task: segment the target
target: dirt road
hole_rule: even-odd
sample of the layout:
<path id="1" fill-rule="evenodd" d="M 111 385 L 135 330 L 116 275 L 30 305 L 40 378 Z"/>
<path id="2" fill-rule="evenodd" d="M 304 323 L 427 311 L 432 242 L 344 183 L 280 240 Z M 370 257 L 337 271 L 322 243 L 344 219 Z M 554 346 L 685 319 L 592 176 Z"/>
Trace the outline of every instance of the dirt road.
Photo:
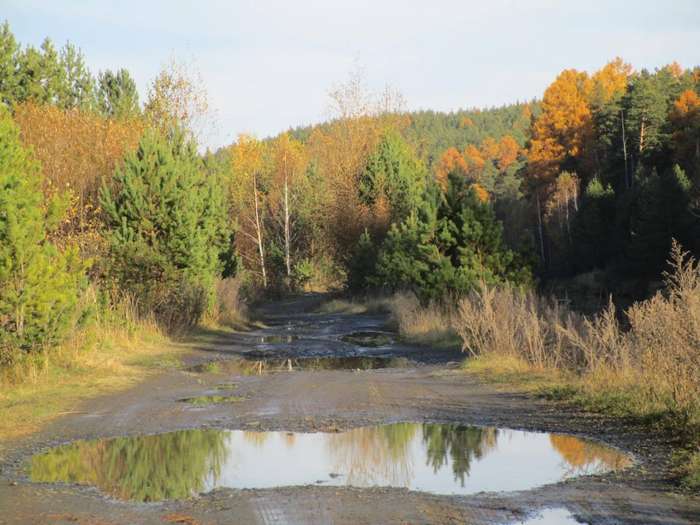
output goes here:
<path id="1" fill-rule="evenodd" d="M 269 327 L 254 333 L 238 334 L 194 349 L 186 370 L 170 370 L 126 392 L 87 401 L 77 412 L 63 417 L 40 432 L 13 445 L 0 474 L 0 524 L 38 523 L 129 524 L 163 523 L 320 524 L 519 523 L 543 508 L 563 508 L 585 523 L 700 524 L 700 497 L 673 493 L 668 466 L 671 449 L 664 438 L 627 423 L 578 412 L 482 382 L 456 368 L 460 354 L 390 343 L 361 347 L 361 356 L 391 358 L 386 367 L 371 370 L 333 369 L 297 370 L 297 357 L 357 356 L 358 346 L 347 334 L 383 332 L 386 319 L 380 315 L 315 314 L 316 297 L 307 297 L 276 303 L 261 311 Z M 596 439 L 633 454 L 635 465 L 621 472 L 585 477 L 516 493 L 483 493 L 467 496 L 441 496 L 395 488 L 356 488 L 313 485 L 259 490 L 219 489 L 189 500 L 140 503 L 111 499 L 92 487 L 64 484 L 32 483 L 27 478 L 26 464 L 31 455 L 48 447 L 80 439 L 157 433 L 193 428 L 302 431 L 333 431 L 400 421 L 425 422 L 458 422 L 462 424 L 567 433 Z M 231 358 L 242 356 L 275 359 L 275 367 L 293 367 L 291 371 L 244 375 L 228 365 Z M 183 404 L 182 399 L 215 393 L 233 381 L 237 402 L 201 405 Z M 217 366 L 194 366 L 214 360 L 222 363 Z"/>

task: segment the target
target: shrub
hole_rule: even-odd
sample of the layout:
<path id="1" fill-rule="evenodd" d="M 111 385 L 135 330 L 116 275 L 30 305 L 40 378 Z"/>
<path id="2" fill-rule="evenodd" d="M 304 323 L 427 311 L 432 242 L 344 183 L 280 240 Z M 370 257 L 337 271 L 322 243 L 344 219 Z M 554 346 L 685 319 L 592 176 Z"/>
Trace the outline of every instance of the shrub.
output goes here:
<path id="1" fill-rule="evenodd" d="M 64 334 L 75 314 L 79 291 L 83 283 L 85 266 L 78 260 L 76 249 L 60 251 L 46 239 L 51 227 L 56 225 L 61 215 L 61 204 L 55 199 L 44 205 L 38 165 L 21 146 L 18 129 L 6 113 L 0 113 L 0 363 L 9 364 L 17 351 L 30 352 L 57 343 Z"/>

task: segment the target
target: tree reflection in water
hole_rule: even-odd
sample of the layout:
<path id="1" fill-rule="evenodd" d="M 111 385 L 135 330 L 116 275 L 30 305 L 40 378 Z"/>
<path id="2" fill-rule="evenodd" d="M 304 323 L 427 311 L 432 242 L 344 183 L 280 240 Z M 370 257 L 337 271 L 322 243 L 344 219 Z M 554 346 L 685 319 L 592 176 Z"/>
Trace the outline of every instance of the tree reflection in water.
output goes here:
<path id="1" fill-rule="evenodd" d="M 333 461 L 335 471 L 345 473 L 347 484 L 363 486 L 371 485 L 380 480 L 385 480 L 395 486 L 408 486 L 413 474 L 410 449 L 410 445 L 420 426 L 414 423 L 398 423 L 384 426 L 359 428 L 337 434 L 329 434 L 326 444 Z"/>
<path id="2" fill-rule="evenodd" d="M 494 428 L 466 427 L 462 425 L 436 424 L 423 424 L 423 440 L 426 447 L 426 455 L 428 464 L 433 467 L 435 473 L 446 465 L 449 457 L 452 463 L 452 468 L 455 478 L 464 488 L 465 478 L 469 476 L 470 467 L 473 459 L 479 459 L 495 448 L 498 436 L 498 430 Z"/>
<path id="3" fill-rule="evenodd" d="M 425 449 L 426 461 L 436 472 L 451 462 L 455 479 L 464 487 L 464 480 L 469 474 L 470 464 L 474 458 L 479 459 L 495 447 L 498 431 L 492 428 L 478 428 L 459 425 L 441 424 L 398 423 L 384 426 L 360 428 L 336 435 L 330 435 L 327 441 L 327 445 L 333 457 L 336 471 L 347 473 L 347 484 L 364 486 L 371 485 L 373 481 L 383 480 L 394 486 L 409 486 L 413 477 L 412 461 L 415 453 L 412 449 L 412 442 L 422 433 L 422 445 Z"/>
<path id="4" fill-rule="evenodd" d="M 31 480 L 43 482 L 64 482 L 94 485 L 114 497 L 142 501 L 155 501 L 167 499 L 183 499 L 204 491 L 207 485 L 215 482 L 220 475 L 222 466 L 226 459 L 225 434 L 216 430 L 205 429 L 201 430 L 185 430 L 160 435 L 125 437 L 96 441 L 82 441 L 56 448 L 31 458 Z"/>
<path id="5" fill-rule="evenodd" d="M 590 441 L 570 436 L 558 434 L 552 434 L 549 439 L 553 447 L 565 461 L 569 468 L 569 474 L 581 475 L 587 473 L 593 473 L 611 470 L 618 470 L 629 465 L 630 460 L 627 456 L 612 448 Z"/>
<path id="6" fill-rule="evenodd" d="M 333 433 L 308 433 L 231 431 L 208 429 L 179 431 L 160 435 L 125 437 L 94 441 L 81 441 L 53 449 L 32 458 L 30 476 L 33 481 L 90 484 L 117 498 L 144 501 L 184 499 L 216 487 L 257 488 L 324 483 L 333 485 L 405 487 L 437 493 L 470 493 L 483 490 L 517 490 L 574 476 L 622 468 L 629 464 L 629 458 L 612 448 L 570 436 L 431 423 L 397 423 Z M 520 483 L 507 483 L 511 472 L 519 472 Z"/>

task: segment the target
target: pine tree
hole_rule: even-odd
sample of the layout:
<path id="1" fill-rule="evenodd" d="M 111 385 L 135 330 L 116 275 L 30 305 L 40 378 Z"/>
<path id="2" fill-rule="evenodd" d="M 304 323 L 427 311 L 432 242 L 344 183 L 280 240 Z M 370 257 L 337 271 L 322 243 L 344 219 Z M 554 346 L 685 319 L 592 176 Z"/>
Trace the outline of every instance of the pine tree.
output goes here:
<path id="1" fill-rule="evenodd" d="M 135 82 L 126 69 L 120 69 L 115 73 L 109 70 L 100 73 L 98 77 L 97 97 L 97 105 L 101 113 L 105 116 L 118 119 L 135 117 L 140 113 L 138 93 Z"/>
<path id="2" fill-rule="evenodd" d="M 610 244 L 615 212 L 615 194 L 610 185 L 605 187 L 597 177 L 590 181 L 585 190 L 579 211 L 574 222 L 572 250 L 575 256 L 573 260 L 575 268 L 579 271 L 585 271 L 595 268 L 602 268 L 608 260 L 610 253 Z"/>
<path id="3" fill-rule="evenodd" d="M 18 93 L 18 57 L 19 47 L 10 29 L 7 21 L 0 26 L 0 103 L 4 103 L 7 106 L 11 105 L 17 99 Z"/>
<path id="4" fill-rule="evenodd" d="M 360 198 L 363 203 L 373 206 L 385 198 L 390 207 L 390 216 L 392 220 L 401 220 L 418 204 L 427 182 L 426 170 L 410 148 L 396 132 L 389 132 L 384 135 L 372 154 L 368 158 L 360 178 L 359 185 Z"/>
<path id="5" fill-rule="evenodd" d="M 227 204 L 219 177 L 209 172 L 197 153 L 196 146 L 179 133 L 167 139 L 155 131 L 148 131 L 142 139 L 136 152 L 128 155 L 122 167 L 116 170 L 112 187 L 103 187 L 101 199 L 110 231 L 112 258 L 110 272 L 123 287 L 136 295 L 144 308 L 154 311 L 163 322 L 170 326 L 196 322 L 208 305 L 215 276 L 221 272 L 221 255 L 229 249 L 230 233 L 226 231 Z"/>
<path id="6" fill-rule="evenodd" d="M 56 343 L 65 332 L 75 312 L 78 295 L 84 276 L 84 266 L 78 260 L 77 253 L 70 249 L 60 252 L 47 239 L 48 230 L 57 224 L 61 214 L 61 204 L 57 201 L 50 202 L 46 211 L 42 192 L 38 165 L 21 146 L 18 129 L 4 110 L 0 110 L 0 364 L 11 360 L 17 350 L 29 352 Z"/>
<path id="7" fill-rule="evenodd" d="M 479 199 L 474 188 L 464 178 L 452 175 L 447 193 L 443 194 L 436 186 L 431 186 L 421 205 L 402 222 L 393 224 L 381 248 L 377 259 L 375 275 L 369 278 L 370 285 L 391 289 L 411 289 L 423 299 L 438 298 L 448 293 L 465 293 L 482 280 L 488 283 L 495 283 L 507 280 L 520 283 L 530 281 L 529 269 L 519 262 L 515 254 L 503 245 L 501 224 L 497 220 L 490 204 Z"/>
<path id="8" fill-rule="evenodd" d="M 60 65 L 63 70 L 64 80 L 64 85 L 58 96 L 57 104 L 63 109 L 68 109 L 77 108 L 86 110 L 94 108 L 95 84 L 94 80 L 87 67 L 82 52 L 73 45 L 68 43 L 61 49 L 60 60 Z"/>

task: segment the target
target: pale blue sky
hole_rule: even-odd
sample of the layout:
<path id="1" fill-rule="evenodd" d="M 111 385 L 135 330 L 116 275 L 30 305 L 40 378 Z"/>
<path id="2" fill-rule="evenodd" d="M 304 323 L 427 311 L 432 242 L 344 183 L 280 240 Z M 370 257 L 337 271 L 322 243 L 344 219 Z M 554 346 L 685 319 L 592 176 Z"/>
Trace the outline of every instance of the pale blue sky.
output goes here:
<path id="1" fill-rule="evenodd" d="M 676 60 L 685 67 L 700 64 L 700 0 L 653 1 L 457 0 L 295 0 L 168 1 L 0 0 L 0 19 L 6 18 L 19 41 L 38 45 L 45 35 L 61 46 L 68 39 L 82 49 L 92 70 L 126 67 L 133 73 L 142 94 L 163 64 L 173 56 L 196 62 L 218 115 L 216 131 L 205 140 L 214 147 L 231 142 L 240 131 L 266 136 L 294 126 L 323 120 L 327 115 L 329 87 L 344 80 L 357 62 L 363 66 L 369 85 L 377 89 L 389 84 L 404 94 L 409 109 L 451 110 L 465 107 L 498 105 L 539 96 L 560 70 L 571 67 L 593 71 L 618 54 L 637 68 L 652 68 Z"/>

